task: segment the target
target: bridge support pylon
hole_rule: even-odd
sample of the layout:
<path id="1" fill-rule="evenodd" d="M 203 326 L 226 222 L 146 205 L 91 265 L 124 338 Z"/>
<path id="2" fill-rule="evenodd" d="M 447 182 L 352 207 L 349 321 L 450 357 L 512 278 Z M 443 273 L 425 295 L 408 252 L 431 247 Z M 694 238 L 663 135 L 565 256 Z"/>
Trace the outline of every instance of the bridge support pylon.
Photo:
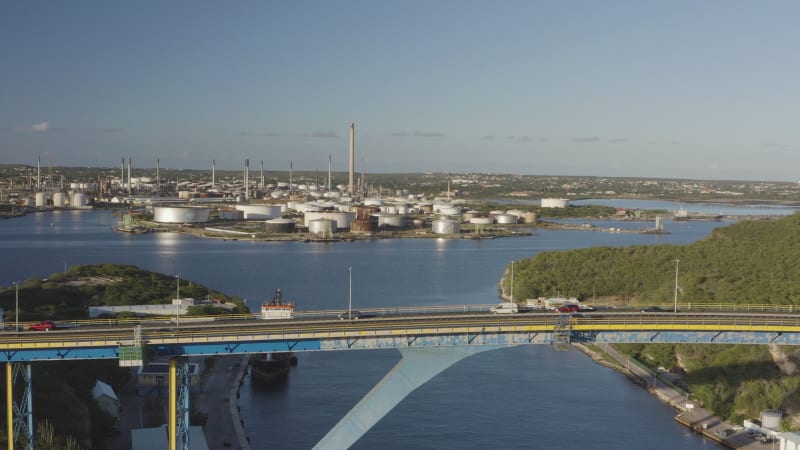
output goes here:
<path id="1" fill-rule="evenodd" d="M 20 436 L 25 436 L 26 446 L 26 450 L 33 450 L 34 446 L 32 400 L 32 378 L 31 365 L 8 362 L 6 368 L 7 392 L 7 420 L 8 450 L 14 450 L 16 442 Z M 20 377 L 24 386 L 22 398 L 16 403 L 14 396 L 14 387 Z"/>
<path id="2" fill-rule="evenodd" d="M 169 396 L 169 446 L 170 450 L 189 450 L 190 404 L 189 406 L 190 388 L 190 374 L 188 360 L 185 358 L 171 358 L 169 362 L 169 374 L 170 382 L 169 387 L 170 391 Z"/>
<path id="3" fill-rule="evenodd" d="M 360 400 L 316 445 L 314 449 L 323 450 L 348 448 L 357 441 L 410 393 L 455 363 L 471 355 L 508 346 L 475 346 L 435 347 L 417 347 L 399 348 L 402 358 L 384 377 L 381 381 Z"/>

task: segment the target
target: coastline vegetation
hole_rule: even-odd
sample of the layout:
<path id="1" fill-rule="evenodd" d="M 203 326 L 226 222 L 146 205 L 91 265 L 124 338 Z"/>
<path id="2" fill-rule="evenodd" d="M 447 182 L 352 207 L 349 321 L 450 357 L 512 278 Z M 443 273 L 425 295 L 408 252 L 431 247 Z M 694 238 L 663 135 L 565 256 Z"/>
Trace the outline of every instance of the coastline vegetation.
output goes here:
<path id="1" fill-rule="evenodd" d="M 796 282 L 800 268 L 800 213 L 771 221 L 745 221 L 717 229 L 706 239 L 684 246 L 667 245 L 594 248 L 544 253 L 514 263 L 514 293 L 521 299 L 552 296 L 557 291 L 584 300 L 595 297 L 620 300 L 634 305 L 671 304 L 674 296 L 676 260 L 680 260 L 679 303 L 701 304 L 706 303 L 800 305 L 800 285 Z M 654 368 L 661 366 L 674 373 L 683 375 L 682 382 L 696 400 L 719 415 L 733 421 L 756 417 L 764 409 L 780 409 L 797 419 L 800 413 L 800 351 L 787 347 L 749 345 L 625 344 L 617 347 Z M 501 282 L 504 292 L 510 290 L 510 278 L 506 275 Z"/>
<path id="2" fill-rule="evenodd" d="M 41 425 L 37 428 L 49 432 L 37 437 L 37 448 L 104 448 L 104 437 L 113 427 L 114 419 L 97 406 L 92 397 L 92 390 L 97 379 L 107 383 L 117 392 L 129 381 L 131 374 L 129 368 L 119 367 L 117 360 L 90 360 L 86 361 L 55 361 L 31 365 L 33 379 L 36 387 L 33 391 L 33 409 Z M 176 294 L 178 280 L 173 276 L 147 271 L 131 265 L 100 264 L 96 265 L 77 265 L 62 273 L 55 273 L 44 279 L 32 278 L 19 285 L 20 306 L 19 321 L 84 319 L 88 318 L 87 307 L 102 305 L 169 304 Z M 181 297 L 222 299 L 225 303 L 236 305 L 230 310 L 207 304 L 189 307 L 188 315 L 207 315 L 240 314 L 250 312 L 239 297 L 232 297 L 186 279 L 180 279 Z M 0 289 L 0 307 L 4 309 L 6 326 L 15 320 L 16 286 Z M 0 433 L 0 445 L 8 445 L 4 429 Z M 131 313 L 117 313 L 118 318 L 131 317 Z M 5 390 L 0 395 L 0 400 L 5 404 Z M 0 415 L 5 424 L 5 408 Z M 46 442 L 55 442 L 54 446 L 48 447 Z M 5 385 L 5 374 L 0 379 Z M 192 414 L 193 423 L 197 416 Z"/>

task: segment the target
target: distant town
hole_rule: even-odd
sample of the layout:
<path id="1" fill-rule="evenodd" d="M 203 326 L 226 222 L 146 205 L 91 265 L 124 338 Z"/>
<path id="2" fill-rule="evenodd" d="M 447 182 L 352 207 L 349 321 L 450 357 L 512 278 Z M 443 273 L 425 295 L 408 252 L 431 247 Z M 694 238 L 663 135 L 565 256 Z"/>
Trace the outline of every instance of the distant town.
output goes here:
<path id="1" fill-rule="evenodd" d="M 358 174 L 354 192 L 347 193 L 348 174 L 343 172 L 299 171 L 268 171 L 254 165 L 246 170 L 209 170 L 154 168 L 133 168 L 123 165 L 117 168 L 41 167 L 26 165 L 0 164 L 0 204 L 18 204 L 27 199 L 35 200 L 36 193 L 84 193 L 88 201 L 110 201 L 113 197 L 149 196 L 178 197 L 180 192 L 233 198 L 247 196 L 249 200 L 267 199 L 274 191 L 285 191 L 292 194 L 338 192 L 361 198 L 380 198 L 408 192 L 421 197 L 445 196 L 478 199 L 526 198 L 537 199 L 552 197 L 574 199 L 599 198 L 639 198 L 668 200 L 743 203 L 764 202 L 800 204 L 800 184 L 793 182 L 758 181 L 659 179 L 654 178 L 501 174 L 483 173 L 442 173 Z"/>

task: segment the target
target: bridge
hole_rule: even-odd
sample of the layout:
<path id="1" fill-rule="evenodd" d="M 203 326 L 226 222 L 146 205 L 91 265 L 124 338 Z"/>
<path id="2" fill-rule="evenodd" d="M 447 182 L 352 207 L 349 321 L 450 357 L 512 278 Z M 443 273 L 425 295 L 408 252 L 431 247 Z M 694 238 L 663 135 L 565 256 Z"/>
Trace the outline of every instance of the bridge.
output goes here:
<path id="1" fill-rule="evenodd" d="M 87 359 L 118 359 L 122 366 L 142 365 L 149 352 L 169 358 L 170 410 L 170 449 L 188 448 L 189 398 L 188 362 L 185 357 L 237 355 L 270 352 L 340 351 L 397 348 L 403 358 L 314 448 L 348 448 L 411 392 L 456 362 L 480 352 L 516 345 L 550 345 L 556 350 L 567 350 L 572 343 L 662 343 L 799 345 L 800 341 L 800 312 L 793 307 L 756 306 L 694 305 L 680 305 L 680 312 L 646 312 L 609 309 L 572 315 L 546 311 L 531 311 L 514 314 L 491 314 L 487 304 L 415 309 L 403 308 L 365 311 L 370 317 L 340 321 L 338 311 L 299 313 L 292 320 L 261 320 L 252 315 L 184 319 L 166 318 L 137 321 L 99 320 L 79 322 L 61 322 L 56 330 L 44 332 L 3 331 L 0 346 L 0 361 L 6 361 L 8 430 L 10 450 L 18 436 L 24 435 L 32 450 L 33 430 L 31 364 L 40 361 Z M 23 396 L 15 402 L 14 385 L 24 385 Z"/>

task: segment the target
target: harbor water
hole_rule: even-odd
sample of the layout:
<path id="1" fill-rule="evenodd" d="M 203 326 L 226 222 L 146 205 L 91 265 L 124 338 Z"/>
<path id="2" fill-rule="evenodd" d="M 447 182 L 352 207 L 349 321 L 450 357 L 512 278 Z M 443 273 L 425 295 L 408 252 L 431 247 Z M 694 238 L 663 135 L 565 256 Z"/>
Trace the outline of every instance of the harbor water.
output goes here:
<path id="1" fill-rule="evenodd" d="M 496 303 L 498 282 L 508 263 L 546 251 L 597 246 L 618 246 L 656 244 L 686 244 L 709 235 L 712 229 L 727 222 L 665 222 L 666 235 L 561 230 L 539 231 L 527 237 L 484 240 L 415 239 L 317 243 L 208 240 L 187 235 L 164 233 L 134 235 L 110 231 L 117 219 L 108 211 L 34 213 L 22 218 L 0 221 L 0 269 L 6 278 L 3 285 L 33 277 L 44 277 L 76 264 L 121 263 L 178 276 L 245 299 L 254 307 L 278 288 L 302 310 L 345 309 L 348 301 L 348 269 L 352 267 L 353 308 Z M 522 346 L 482 353 L 461 361 L 415 391 L 362 438 L 352 448 L 482 449 L 486 448 L 701 449 L 720 448 L 672 421 L 676 413 L 620 374 L 600 366 L 578 351 L 556 352 L 545 346 Z M 262 390 L 245 381 L 239 401 L 244 427 L 253 448 L 307 449 L 312 447 L 401 357 L 396 350 L 301 353 L 283 389 Z"/>

